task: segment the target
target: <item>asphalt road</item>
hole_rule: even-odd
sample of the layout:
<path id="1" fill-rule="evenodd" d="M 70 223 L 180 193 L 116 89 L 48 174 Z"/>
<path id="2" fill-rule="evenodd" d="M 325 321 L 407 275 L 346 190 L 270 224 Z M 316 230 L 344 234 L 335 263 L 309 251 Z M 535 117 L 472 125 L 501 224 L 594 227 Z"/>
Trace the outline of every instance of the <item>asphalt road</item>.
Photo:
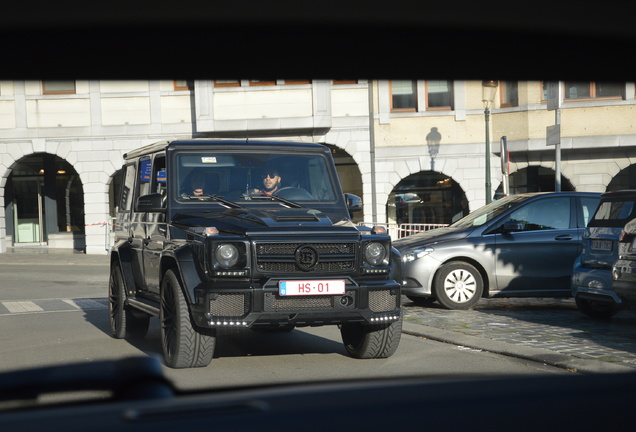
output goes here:
<path id="1" fill-rule="evenodd" d="M 288 334 L 260 335 L 245 331 L 220 337 L 215 358 L 208 368 L 187 372 L 167 370 L 168 375 L 177 378 L 183 387 L 218 386 L 313 379 L 340 379 L 370 376 L 469 374 L 585 373 L 633 371 L 636 366 L 636 314 L 625 310 L 607 322 L 591 320 L 580 313 L 571 299 L 482 299 L 472 311 L 449 311 L 436 306 L 421 307 L 404 300 L 405 318 L 403 340 L 397 352 L 391 359 L 364 361 L 354 360 L 345 355 L 336 327 L 300 329 Z M 105 296 L 108 277 L 108 257 L 65 253 L 41 253 L 37 250 L 0 254 L 0 370 L 74 361 L 90 361 L 132 355 L 160 355 L 157 325 L 152 327 L 149 336 L 140 342 L 113 340 L 108 334 Z M 211 381 L 209 369 L 218 372 Z"/>

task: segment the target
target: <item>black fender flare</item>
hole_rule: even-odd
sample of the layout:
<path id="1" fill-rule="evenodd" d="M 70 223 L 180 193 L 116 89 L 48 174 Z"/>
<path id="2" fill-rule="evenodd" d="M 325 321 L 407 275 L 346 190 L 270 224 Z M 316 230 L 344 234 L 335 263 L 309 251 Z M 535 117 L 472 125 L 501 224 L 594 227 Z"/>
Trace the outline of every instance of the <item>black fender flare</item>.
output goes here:
<path id="1" fill-rule="evenodd" d="M 133 275 L 132 268 L 132 260 L 134 252 L 132 248 L 128 242 L 123 242 L 118 244 L 117 244 L 112 248 L 111 253 L 110 266 L 112 271 L 113 266 L 116 262 L 120 266 L 124 283 L 126 295 L 131 296 L 135 294 L 136 290 L 136 286 Z"/>
<path id="2" fill-rule="evenodd" d="M 168 269 L 173 269 L 182 285 L 183 292 L 188 304 L 195 304 L 195 290 L 203 281 L 200 275 L 201 270 L 197 264 L 196 259 L 193 252 L 193 248 L 188 246 L 181 247 L 165 251 L 161 258 L 161 271 L 162 277 Z"/>

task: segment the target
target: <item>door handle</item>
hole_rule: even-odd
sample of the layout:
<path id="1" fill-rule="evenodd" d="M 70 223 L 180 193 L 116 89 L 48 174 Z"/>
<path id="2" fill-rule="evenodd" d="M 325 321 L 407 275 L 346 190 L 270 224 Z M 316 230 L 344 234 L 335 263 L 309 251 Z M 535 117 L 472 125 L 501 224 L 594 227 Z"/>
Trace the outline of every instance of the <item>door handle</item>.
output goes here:
<path id="1" fill-rule="evenodd" d="M 560 235 L 555 237 L 555 240 L 560 241 L 566 241 L 571 240 L 574 238 L 570 235 L 566 235 L 568 234 L 564 235 Z"/>

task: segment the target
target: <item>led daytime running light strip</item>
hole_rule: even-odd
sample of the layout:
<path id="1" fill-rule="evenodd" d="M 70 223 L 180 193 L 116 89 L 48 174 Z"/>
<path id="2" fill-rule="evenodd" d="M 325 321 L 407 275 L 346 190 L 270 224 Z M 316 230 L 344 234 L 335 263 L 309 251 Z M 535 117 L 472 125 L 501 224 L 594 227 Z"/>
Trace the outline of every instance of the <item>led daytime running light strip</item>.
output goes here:
<path id="1" fill-rule="evenodd" d="M 243 321 L 215 321 L 213 320 L 209 322 L 210 325 L 223 326 L 245 327 L 248 326 L 248 323 Z"/>
<path id="2" fill-rule="evenodd" d="M 369 320 L 372 322 L 379 322 L 394 321 L 399 319 L 399 316 L 384 316 L 380 317 L 374 317 Z"/>

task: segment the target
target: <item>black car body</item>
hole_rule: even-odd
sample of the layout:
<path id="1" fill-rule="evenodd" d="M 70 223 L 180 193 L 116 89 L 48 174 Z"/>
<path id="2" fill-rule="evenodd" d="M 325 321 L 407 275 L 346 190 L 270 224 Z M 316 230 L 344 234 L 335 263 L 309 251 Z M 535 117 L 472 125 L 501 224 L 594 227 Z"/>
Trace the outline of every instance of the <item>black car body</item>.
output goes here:
<path id="1" fill-rule="evenodd" d="M 601 197 L 601 203 L 584 232 L 581 255 L 575 260 L 572 276 L 572 294 L 580 311 L 593 318 L 609 318 L 619 312 L 624 305 L 626 298 L 619 293 L 629 278 L 632 235 L 626 235 L 626 231 L 632 231 L 630 222 L 636 218 L 636 191 L 622 190 L 606 192 Z M 619 271 L 624 268 L 624 272 Z"/>
<path id="2" fill-rule="evenodd" d="M 610 310 L 615 311 L 621 307 L 629 307 L 636 313 L 636 219 L 632 218 L 624 225 L 619 235 L 617 244 L 618 254 L 618 258 L 612 267 L 612 287 L 614 292 L 620 301 L 620 304 Z M 636 214 L 636 190 L 622 191 L 626 202 L 630 202 L 632 206 L 630 212 L 632 217 Z"/>
<path id="3" fill-rule="evenodd" d="M 625 225 L 624 230 L 619 239 L 618 250 L 619 255 L 617 260 L 612 267 L 613 289 L 621 301 L 621 306 L 630 308 L 636 313 L 636 218 Z"/>
<path id="4" fill-rule="evenodd" d="M 287 330 L 303 326 L 339 325 L 346 348 L 353 357 L 389 357 L 398 346 L 401 326 L 400 291 L 400 261 L 385 230 L 356 227 L 350 220 L 350 212 L 361 209 L 360 198 L 342 192 L 330 152 L 323 145 L 273 142 L 187 140 L 157 143 L 126 154 L 125 174 L 116 224 L 117 241 L 112 250 L 110 292 L 110 320 L 113 337 L 145 336 L 150 316 L 160 317 L 162 343 L 166 363 L 172 367 L 206 366 L 213 356 L 217 327 Z M 273 169 L 280 171 L 282 188 L 269 196 L 261 192 L 263 176 Z M 195 173 L 205 175 L 204 194 L 187 190 Z"/>
<path id="5" fill-rule="evenodd" d="M 573 262 L 580 252 L 582 234 L 587 222 L 599 204 L 600 193 L 561 192 L 557 193 L 529 193 L 510 196 L 483 206 L 450 226 L 395 240 L 395 247 L 402 253 L 404 279 L 402 291 L 410 300 L 423 303 L 436 300 L 445 307 L 452 309 L 469 309 L 482 297 L 562 297 L 570 295 L 570 280 Z"/>

